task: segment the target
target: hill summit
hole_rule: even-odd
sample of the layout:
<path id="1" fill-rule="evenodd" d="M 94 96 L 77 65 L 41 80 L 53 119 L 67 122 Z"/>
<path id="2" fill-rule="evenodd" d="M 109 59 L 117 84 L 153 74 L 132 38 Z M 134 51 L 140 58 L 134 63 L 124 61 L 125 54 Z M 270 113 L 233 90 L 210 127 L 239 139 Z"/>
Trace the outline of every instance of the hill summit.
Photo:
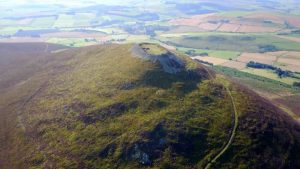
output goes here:
<path id="1" fill-rule="evenodd" d="M 300 129 L 298 125 L 268 101 L 260 97 L 255 93 L 183 55 L 168 50 L 155 44 L 142 44 L 110 45 L 93 46 L 81 48 L 66 48 L 49 44 L 31 44 L 32 49 L 38 51 L 33 55 L 27 45 L 23 58 L 14 50 L 9 51 L 10 62 L 2 65 L 1 72 L 10 71 L 11 76 L 5 76 L 5 72 L 0 74 L 0 89 L 2 93 L 0 103 L 1 117 L 1 139 L 0 162 L 1 168 L 139 168 L 292 168 L 300 168 L 300 162 L 296 154 L 300 149 Z M 13 45 L 21 49 L 25 44 L 0 44 L 0 53 L 3 45 Z M 18 66 L 21 60 L 23 66 Z"/>

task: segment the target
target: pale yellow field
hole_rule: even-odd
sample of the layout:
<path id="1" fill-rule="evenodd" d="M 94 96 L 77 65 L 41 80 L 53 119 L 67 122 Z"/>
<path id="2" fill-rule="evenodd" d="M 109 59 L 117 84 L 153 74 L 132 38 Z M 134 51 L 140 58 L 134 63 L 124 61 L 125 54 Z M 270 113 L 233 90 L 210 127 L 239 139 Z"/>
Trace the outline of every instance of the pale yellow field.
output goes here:
<path id="1" fill-rule="evenodd" d="M 212 31 L 217 30 L 221 24 L 219 22 L 219 24 L 205 23 L 201 23 L 198 27 L 205 30 Z"/>
<path id="2" fill-rule="evenodd" d="M 299 59 L 300 59 L 300 52 L 289 52 L 283 56 L 286 58 Z"/>
<path id="3" fill-rule="evenodd" d="M 274 52 L 268 52 L 264 54 L 276 56 L 281 56 L 286 54 L 290 52 L 288 51 L 278 51 Z"/>
<path id="4" fill-rule="evenodd" d="M 276 74 L 272 71 L 264 69 L 258 69 L 246 68 L 242 70 L 242 71 L 253 74 L 269 78 L 275 80 L 285 83 L 289 84 L 293 84 L 295 81 L 295 79 L 291 78 L 279 78 L 277 74 Z"/>
<path id="5" fill-rule="evenodd" d="M 174 25 L 181 25 L 192 26 L 196 26 L 203 22 L 207 21 L 210 18 L 216 14 L 213 13 L 211 14 L 196 15 L 188 18 L 184 18 L 174 19 L 168 22 L 171 24 Z"/>
<path id="6" fill-rule="evenodd" d="M 219 27 L 218 31 L 227 32 L 235 32 L 239 29 L 240 25 L 238 24 L 231 24 L 225 23 L 227 24 L 223 24 Z"/>
<path id="7" fill-rule="evenodd" d="M 249 19 L 262 21 L 266 20 L 274 22 L 272 23 L 284 24 L 285 21 L 283 17 L 278 15 L 265 12 L 258 12 L 256 13 L 252 13 L 246 16 L 244 16 L 245 19 Z"/>
<path id="8" fill-rule="evenodd" d="M 287 64 L 292 65 L 299 66 L 300 68 L 300 60 L 294 59 L 284 58 L 280 58 L 279 57 L 278 62 Z"/>
<path id="9" fill-rule="evenodd" d="M 259 33 L 272 32 L 276 32 L 280 30 L 279 28 L 275 28 L 262 26 L 256 25 L 241 25 L 239 29 L 238 28 L 237 32 L 252 33 Z"/>
<path id="10" fill-rule="evenodd" d="M 251 61 L 259 62 L 260 63 L 269 64 L 271 65 L 276 61 L 277 57 L 272 55 L 256 53 L 242 53 L 237 59 L 237 61 L 247 63 Z"/>
<path id="11" fill-rule="evenodd" d="M 246 63 L 236 61 L 232 60 L 233 61 L 229 61 L 222 64 L 220 65 L 227 67 L 234 68 L 240 70 L 245 68 L 246 67 Z"/>
<path id="12" fill-rule="evenodd" d="M 196 59 L 211 63 L 215 65 L 220 65 L 226 62 L 228 62 L 228 60 L 219 58 L 212 57 L 206 56 L 205 57 L 201 56 L 195 56 L 193 57 L 192 58 L 192 59 Z"/>
<path id="13" fill-rule="evenodd" d="M 300 72 L 300 66 L 296 65 L 288 65 L 282 68 L 284 69 L 296 72 Z"/>
<path id="14" fill-rule="evenodd" d="M 282 38 L 282 39 L 286 39 L 291 41 L 298 42 L 300 43 L 300 38 L 299 37 L 295 37 L 281 36 L 276 36 Z"/>

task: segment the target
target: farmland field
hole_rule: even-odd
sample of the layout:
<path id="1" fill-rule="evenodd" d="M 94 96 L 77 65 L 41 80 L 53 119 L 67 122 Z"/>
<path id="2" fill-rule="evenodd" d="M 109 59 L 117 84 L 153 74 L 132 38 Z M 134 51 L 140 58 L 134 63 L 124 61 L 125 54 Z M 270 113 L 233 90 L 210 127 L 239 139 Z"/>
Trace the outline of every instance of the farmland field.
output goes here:
<path id="1" fill-rule="evenodd" d="M 236 69 L 239 70 L 241 70 L 245 68 L 246 67 L 246 63 L 242 62 L 237 62 L 239 61 L 231 60 L 233 61 L 229 61 L 222 64 L 222 66 L 223 66 Z"/>
<path id="2" fill-rule="evenodd" d="M 204 56 L 193 56 L 192 59 L 200 60 L 205 62 L 212 63 L 214 65 L 220 65 L 225 63 L 229 61 L 224 59 L 214 57 Z"/>
<path id="3" fill-rule="evenodd" d="M 73 15 L 71 15 L 61 14 L 61 16 L 60 14 L 52 27 L 58 28 L 61 27 L 72 27 L 74 24 L 75 20 Z"/>
<path id="4" fill-rule="evenodd" d="M 278 77 L 278 75 L 274 74 L 275 73 L 269 70 L 259 69 L 248 68 L 246 68 L 241 71 L 246 72 L 252 74 L 257 75 L 268 78 L 278 81 L 291 85 L 296 81 L 296 82 L 300 82 L 300 80 L 296 80 L 292 78 L 287 77 L 283 77 L 283 78 Z"/>
<path id="5" fill-rule="evenodd" d="M 214 66 L 213 68 L 218 71 L 225 74 L 226 75 L 236 78 L 245 85 L 266 96 L 272 98 L 278 98 L 278 97 L 290 95 L 294 93 L 300 93 L 300 89 L 293 88 L 290 84 L 288 84 L 278 81 L 278 79 L 277 78 L 273 79 L 250 73 L 243 71 L 239 71 L 235 69 L 230 68 L 221 66 Z"/>
<path id="6" fill-rule="evenodd" d="M 193 35 L 186 34 L 168 35 L 162 36 L 162 40 L 166 41 L 166 42 L 174 44 L 176 46 L 183 47 L 200 49 L 221 50 L 227 50 L 243 52 L 266 52 L 274 50 L 277 51 L 281 50 L 300 51 L 300 43 L 295 42 L 277 37 L 270 34 L 262 34 L 264 35 L 256 34 L 251 34 L 247 35 L 239 34 L 226 33 L 221 34 L 203 33 L 204 34 L 198 33 L 200 34 L 191 34 Z"/>
<path id="7" fill-rule="evenodd" d="M 276 61 L 277 57 L 275 56 L 270 55 L 266 54 L 256 53 L 242 53 L 236 60 L 240 62 L 242 62 L 247 63 L 251 61 L 255 61 L 266 64 L 270 64 L 271 65 Z"/>
<path id="8" fill-rule="evenodd" d="M 185 53 L 189 51 L 194 50 L 195 52 L 195 54 L 203 54 L 207 53 L 209 55 L 207 56 L 215 57 L 223 59 L 228 59 L 226 60 L 232 59 L 236 59 L 240 54 L 240 52 L 233 51 L 217 50 L 210 50 L 198 49 L 190 48 L 178 47 L 177 50 L 180 51 L 185 52 Z"/>
<path id="9" fill-rule="evenodd" d="M 40 28 L 48 28 L 53 26 L 53 25 L 56 21 L 56 17 L 52 16 L 54 17 L 42 17 L 34 19 L 33 20 L 30 25 L 31 27 Z"/>
<path id="10" fill-rule="evenodd" d="M 83 26 L 89 26 L 91 25 L 91 21 L 96 18 L 96 14 L 92 13 L 76 13 L 73 17 L 75 21 L 74 22 L 73 24 L 80 27 Z"/>
<path id="11" fill-rule="evenodd" d="M 85 38 L 51 38 L 47 40 L 47 42 L 52 43 L 53 43 L 69 46 L 75 47 L 79 47 L 91 45 L 95 45 L 97 43 L 93 42 L 86 42 Z"/>

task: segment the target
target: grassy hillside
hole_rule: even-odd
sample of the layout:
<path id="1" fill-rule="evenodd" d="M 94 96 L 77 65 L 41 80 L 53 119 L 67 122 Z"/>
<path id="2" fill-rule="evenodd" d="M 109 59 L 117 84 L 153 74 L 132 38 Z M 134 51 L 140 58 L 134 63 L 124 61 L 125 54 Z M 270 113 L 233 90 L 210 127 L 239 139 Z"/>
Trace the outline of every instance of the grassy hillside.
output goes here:
<path id="1" fill-rule="evenodd" d="M 279 165 L 285 167 L 293 166 L 300 167 L 299 161 L 296 157 L 299 146 L 300 137 L 293 122 L 274 106 L 256 95 L 184 56 L 173 53 L 161 47 L 152 44 L 128 45 L 108 45 L 62 50 L 54 52 L 47 51 L 43 54 L 38 55 L 30 66 L 18 68 L 19 58 L 17 57 L 8 65 L 7 69 L 16 71 L 16 80 L 8 88 L 4 84 L 5 76 L 1 74 L 0 89 L 4 93 L 0 100 L 1 124 L 1 139 L 0 164 L 1 168 L 180 168 L 204 168 L 218 154 L 222 151 L 233 133 L 234 119 L 234 105 L 236 105 L 239 121 L 237 130 L 229 147 L 217 162 L 212 164 L 211 168 L 272 168 Z M 28 71 L 24 73 L 29 68 L 37 71 Z M 24 44 L 16 45 L 21 48 Z M 10 158 L 5 158 L 8 153 Z M 262 156 L 266 161 L 261 161 Z"/>

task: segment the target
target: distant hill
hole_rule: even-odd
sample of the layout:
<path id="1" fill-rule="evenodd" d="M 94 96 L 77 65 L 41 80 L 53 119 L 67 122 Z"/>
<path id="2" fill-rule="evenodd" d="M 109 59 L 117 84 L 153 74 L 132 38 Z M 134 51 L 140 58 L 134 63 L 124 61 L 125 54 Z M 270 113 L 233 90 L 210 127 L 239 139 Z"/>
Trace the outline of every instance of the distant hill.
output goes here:
<path id="1" fill-rule="evenodd" d="M 300 161 L 298 157 L 300 149 L 300 126 L 271 103 L 244 87 L 180 54 L 169 51 L 162 47 L 152 44 L 103 45 L 80 48 L 69 48 L 50 44 L 22 43 L 18 44 L 0 44 L 0 90 L 1 94 L 0 105 L 0 168 L 6 169 L 39 168 L 161 168 L 271 168 L 300 168 Z"/>

